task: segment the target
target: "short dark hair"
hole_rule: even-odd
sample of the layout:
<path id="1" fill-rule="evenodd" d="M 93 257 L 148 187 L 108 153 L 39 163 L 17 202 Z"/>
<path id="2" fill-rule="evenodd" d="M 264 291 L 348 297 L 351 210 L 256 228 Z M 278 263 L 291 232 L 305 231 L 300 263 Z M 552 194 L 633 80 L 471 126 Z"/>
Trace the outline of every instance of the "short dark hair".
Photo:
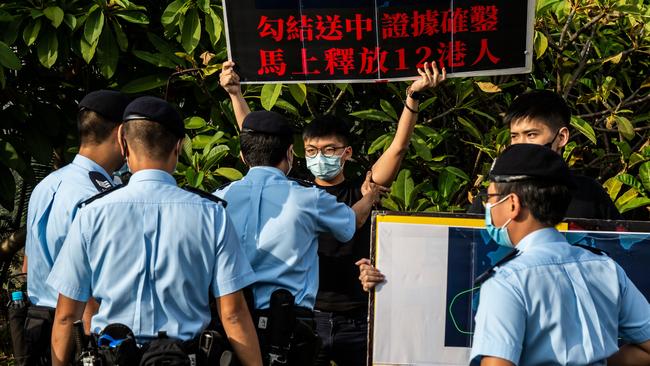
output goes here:
<path id="1" fill-rule="evenodd" d="M 240 147 L 242 155 L 248 165 L 252 167 L 257 166 L 270 166 L 274 167 L 281 163 L 286 158 L 286 154 L 289 147 L 293 142 L 293 136 L 287 135 L 275 135 L 251 131 L 243 130 L 240 135 Z"/>
<path id="2" fill-rule="evenodd" d="M 512 103 L 508 109 L 504 121 L 508 127 L 514 122 L 523 119 L 534 119 L 545 124 L 553 130 L 558 130 L 564 127 L 569 127 L 571 115 L 570 109 L 563 98 L 555 92 L 544 90 L 533 90 L 520 95 Z"/>
<path id="3" fill-rule="evenodd" d="M 104 117 L 98 113 L 88 109 L 80 109 L 77 115 L 77 126 L 81 145 L 88 144 L 100 144 L 106 141 L 113 131 L 122 121 L 115 122 Z"/>
<path id="4" fill-rule="evenodd" d="M 304 127 L 302 136 L 303 140 L 315 138 L 320 138 L 333 136 L 341 140 L 346 146 L 350 145 L 351 139 L 351 131 L 350 133 L 351 125 L 347 120 L 333 115 L 325 115 L 317 117 Z"/>
<path id="5" fill-rule="evenodd" d="M 123 131 L 124 137 L 132 148 L 138 149 L 138 152 L 145 154 L 150 158 L 156 160 L 161 160 L 166 159 L 173 150 L 180 139 L 158 122 L 146 120 L 132 120 L 124 123 Z"/>
<path id="6" fill-rule="evenodd" d="M 516 181 L 518 182 L 500 183 L 495 183 L 497 192 L 503 196 L 513 193 L 518 196 L 522 208 L 527 208 L 535 219 L 544 225 L 549 227 L 553 227 L 562 221 L 566 213 L 571 197 L 568 187 L 564 185 L 543 181 Z"/>

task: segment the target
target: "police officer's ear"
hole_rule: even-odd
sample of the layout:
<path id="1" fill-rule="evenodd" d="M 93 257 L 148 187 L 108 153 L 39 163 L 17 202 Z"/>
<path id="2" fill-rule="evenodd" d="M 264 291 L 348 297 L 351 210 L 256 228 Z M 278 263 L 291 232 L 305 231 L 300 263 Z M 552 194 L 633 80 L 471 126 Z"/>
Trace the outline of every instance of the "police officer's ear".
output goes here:
<path id="1" fill-rule="evenodd" d="M 523 208 L 521 204 L 520 198 L 514 193 L 512 193 L 504 204 L 508 207 L 508 218 L 515 219 L 519 216 Z"/>
<path id="2" fill-rule="evenodd" d="M 128 158 L 128 149 L 126 140 L 125 136 L 124 123 L 123 123 L 118 126 L 117 136 L 118 142 L 120 149 L 122 155 L 125 159 Z"/>
<path id="3" fill-rule="evenodd" d="M 558 145 L 558 149 L 562 149 L 569 141 L 570 136 L 570 132 L 568 128 L 566 127 L 562 127 L 558 132 L 557 141 Z"/>
<path id="4" fill-rule="evenodd" d="M 248 166 L 249 166 L 249 165 L 244 157 L 243 153 L 240 150 L 240 158 L 245 165 Z"/>

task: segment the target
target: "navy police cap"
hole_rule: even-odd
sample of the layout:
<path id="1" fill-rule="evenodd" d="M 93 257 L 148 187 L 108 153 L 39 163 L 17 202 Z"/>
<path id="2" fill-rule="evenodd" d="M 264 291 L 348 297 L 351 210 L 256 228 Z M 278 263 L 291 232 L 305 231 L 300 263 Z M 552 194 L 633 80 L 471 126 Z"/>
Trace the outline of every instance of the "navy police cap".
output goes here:
<path id="1" fill-rule="evenodd" d="M 293 135 L 293 130 L 287 120 L 281 115 L 275 112 L 267 111 L 256 111 L 248 114 L 243 121 L 242 128 L 245 131 L 249 131 L 281 136 L 289 136 Z"/>
<path id="2" fill-rule="evenodd" d="M 504 150 L 502 154 L 497 158 L 490 172 L 489 177 L 490 181 L 499 183 L 521 181 L 541 181 L 572 186 L 572 180 L 570 170 L 560 154 L 545 146 L 534 144 L 513 144 Z"/>
<path id="3" fill-rule="evenodd" d="M 79 110 L 91 110 L 114 122 L 122 122 L 123 112 L 130 101 L 127 96 L 117 91 L 105 90 L 97 90 L 86 95 L 79 103 Z"/>
<path id="4" fill-rule="evenodd" d="M 134 99 L 125 109 L 123 118 L 124 122 L 132 120 L 147 120 L 159 123 L 176 136 L 176 137 L 181 138 L 185 136 L 183 120 L 177 110 L 169 103 L 162 99 L 150 96 L 145 96 Z"/>

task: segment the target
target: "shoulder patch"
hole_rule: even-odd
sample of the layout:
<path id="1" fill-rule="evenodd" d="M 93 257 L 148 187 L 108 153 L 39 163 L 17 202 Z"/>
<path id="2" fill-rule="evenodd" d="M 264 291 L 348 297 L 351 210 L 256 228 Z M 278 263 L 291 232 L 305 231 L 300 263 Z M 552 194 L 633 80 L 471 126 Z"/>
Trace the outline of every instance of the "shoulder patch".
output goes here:
<path id="1" fill-rule="evenodd" d="M 224 200 L 208 192 L 189 186 L 186 186 L 182 188 L 187 191 L 198 195 L 213 202 L 222 204 L 224 208 L 227 206 L 227 201 Z"/>
<path id="2" fill-rule="evenodd" d="M 85 206 L 96 200 L 105 196 L 119 189 L 124 187 L 126 185 L 116 185 L 93 196 L 81 202 L 77 205 L 77 209 Z"/>
<path id="3" fill-rule="evenodd" d="M 476 278 L 474 283 L 474 287 L 479 286 L 495 274 L 495 268 L 500 266 L 517 257 L 520 253 L 520 250 L 515 249 L 491 267 Z"/>
<path id="4" fill-rule="evenodd" d="M 296 178 L 294 178 L 288 177 L 288 179 L 295 182 L 304 187 L 316 187 L 316 184 L 313 182 Z"/>
<path id="5" fill-rule="evenodd" d="M 98 191 L 99 192 L 103 192 L 107 190 L 112 188 L 114 186 L 112 182 L 109 180 L 102 174 L 96 171 L 90 171 L 88 174 L 91 181 L 95 187 Z"/>
<path id="6" fill-rule="evenodd" d="M 597 255 L 604 255 L 609 256 L 609 253 L 601 249 L 595 247 L 587 246 L 589 245 L 577 244 L 572 244 L 572 246 L 579 247 L 589 251 Z"/>

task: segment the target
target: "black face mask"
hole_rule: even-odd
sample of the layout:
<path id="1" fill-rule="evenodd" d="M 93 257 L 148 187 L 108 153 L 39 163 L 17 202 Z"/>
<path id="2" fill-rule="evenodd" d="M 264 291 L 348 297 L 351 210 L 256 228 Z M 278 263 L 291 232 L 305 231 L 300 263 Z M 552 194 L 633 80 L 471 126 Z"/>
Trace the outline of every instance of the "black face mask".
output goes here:
<path id="1" fill-rule="evenodd" d="M 551 148 L 552 150 L 552 145 L 556 139 L 559 134 L 560 130 L 558 130 L 551 141 L 543 145 L 544 147 Z"/>

